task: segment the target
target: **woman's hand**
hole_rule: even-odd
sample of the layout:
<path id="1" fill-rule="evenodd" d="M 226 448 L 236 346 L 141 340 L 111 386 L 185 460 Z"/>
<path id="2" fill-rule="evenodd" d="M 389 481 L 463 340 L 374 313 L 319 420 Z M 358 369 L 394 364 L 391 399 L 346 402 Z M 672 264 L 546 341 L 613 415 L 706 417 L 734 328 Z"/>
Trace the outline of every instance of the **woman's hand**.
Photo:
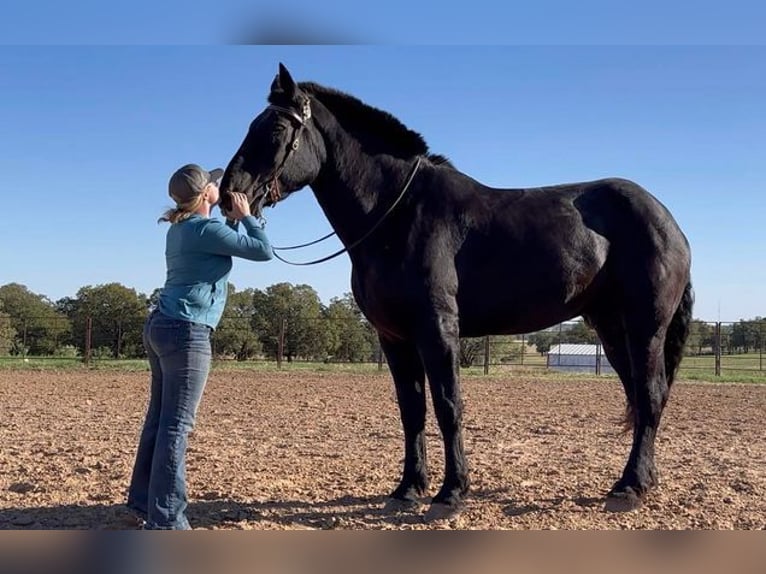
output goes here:
<path id="1" fill-rule="evenodd" d="M 231 198 L 231 203 L 232 207 L 231 210 L 224 213 L 225 217 L 232 220 L 238 221 L 247 216 L 251 215 L 249 202 L 245 193 L 233 192 L 230 194 Z"/>

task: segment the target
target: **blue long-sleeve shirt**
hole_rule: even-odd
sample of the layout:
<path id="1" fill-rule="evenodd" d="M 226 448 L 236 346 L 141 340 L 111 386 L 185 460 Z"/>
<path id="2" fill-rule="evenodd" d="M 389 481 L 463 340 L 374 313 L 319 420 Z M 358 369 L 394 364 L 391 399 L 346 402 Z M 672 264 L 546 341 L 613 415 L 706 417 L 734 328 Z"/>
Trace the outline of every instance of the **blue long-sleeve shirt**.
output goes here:
<path id="1" fill-rule="evenodd" d="M 165 284 L 159 296 L 159 311 L 166 316 L 207 325 L 215 329 L 221 319 L 228 293 L 227 284 L 234 256 L 256 261 L 266 261 L 273 257 L 272 248 L 263 230 L 258 226 L 256 218 L 251 215 L 240 220 L 246 233 L 238 233 L 237 223 L 225 224 L 222 220 L 206 218 L 196 214 L 184 220 L 171 225 L 166 236 L 166 255 L 167 275 Z"/>

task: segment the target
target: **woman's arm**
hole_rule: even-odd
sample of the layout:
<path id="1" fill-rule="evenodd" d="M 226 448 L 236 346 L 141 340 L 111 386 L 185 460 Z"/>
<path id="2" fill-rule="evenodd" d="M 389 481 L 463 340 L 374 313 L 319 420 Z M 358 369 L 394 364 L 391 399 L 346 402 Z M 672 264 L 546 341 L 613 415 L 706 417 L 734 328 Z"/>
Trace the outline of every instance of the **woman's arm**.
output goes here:
<path id="1" fill-rule="evenodd" d="M 207 221 L 200 236 L 201 242 L 201 248 L 204 252 L 238 257 L 255 261 L 266 261 L 273 258 L 273 252 L 272 247 L 263 229 L 258 226 L 257 219 L 252 215 L 244 217 L 240 220 L 247 234 L 239 233 L 219 220 L 211 219 Z"/>

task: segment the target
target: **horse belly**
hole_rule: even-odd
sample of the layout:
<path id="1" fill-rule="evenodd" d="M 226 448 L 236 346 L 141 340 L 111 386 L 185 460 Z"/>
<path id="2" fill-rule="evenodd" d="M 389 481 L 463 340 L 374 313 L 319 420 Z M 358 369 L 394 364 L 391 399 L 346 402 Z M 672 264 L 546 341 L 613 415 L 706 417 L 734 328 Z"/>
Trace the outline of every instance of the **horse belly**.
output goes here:
<path id="1" fill-rule="evenodd" d="M 552 298 L 547 304 L 540 304 L 540 300 L 526 305 L 515 301 L 500 301 L 495 304 L 458 303 L 460 307 L 459 318 L 461 336 L 472 337 L 488 335 L 519 334 L 534 332 L 551 326 L 574 317 L 580 314 L 580 306 L 561 304 Z"/>
<path id="2" fill-rule="evenodd" d="M 580 315 L 589 300 L 597 293 L 603 277 L 603 258 L 594 256 L 585 260 L 575 257 L 562 261 L 551 261 L 548 265 L 540 264 L 525 268 L 514 266 L 512 270 L 500 270 L 499 265 L 483 274 L 470 273 L 460 277 L 458 293 L 458 302 L 461 336 L 479 336 L 497 334 L 520 334 L 540 330 Z"/>

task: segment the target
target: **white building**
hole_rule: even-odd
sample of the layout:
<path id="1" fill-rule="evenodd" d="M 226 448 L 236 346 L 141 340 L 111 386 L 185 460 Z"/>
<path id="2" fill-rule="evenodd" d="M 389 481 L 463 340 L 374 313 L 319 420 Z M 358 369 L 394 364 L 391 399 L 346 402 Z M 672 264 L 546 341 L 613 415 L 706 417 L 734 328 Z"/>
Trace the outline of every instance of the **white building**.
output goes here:
<path id="1" fill-rule="evenodd" d="M 604 353 L 600 344 L 560 344 L 552 347 L 547 354 L 547 365 L 550 369 L 567 372 L 588 372 L 596 374 L 614 374 L 615 372 Z"/>

